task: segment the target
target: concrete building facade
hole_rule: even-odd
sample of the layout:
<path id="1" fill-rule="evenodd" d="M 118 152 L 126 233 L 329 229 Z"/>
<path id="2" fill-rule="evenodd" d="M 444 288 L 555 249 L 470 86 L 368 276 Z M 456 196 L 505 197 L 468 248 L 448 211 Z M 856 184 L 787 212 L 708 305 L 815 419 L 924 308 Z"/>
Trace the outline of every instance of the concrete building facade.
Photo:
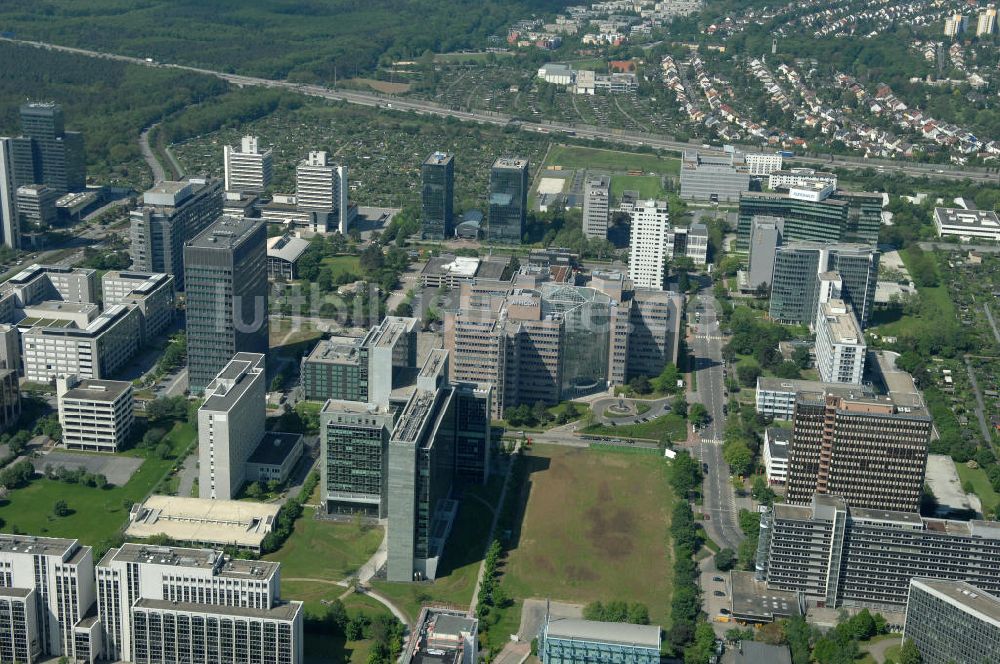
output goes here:
<path id="1" fill-rule="evenodd" d="M 721 156 L 703 155 L 696 151 L 685 151 L 680 170 L 680 197 L 685 200 L 698 200 L 722 203 L 732 203 L 740 200 L 741 195 L 749 191 L 750 174 L 740 155 L 733 153 Z"/>
<path id="2" fill-rule="evenodd" d="M 309 153 L 308 157 L 299 163 L 296 169 L 296 195 L 298 210 L 303 211 L 313 211 L 332 214 L 336 230 L 345 236 L 349 230 L 350 218 L 348 195 L 349 188 L 347 166 L 333 163 L 325 151 L 315 151 Z"/>
<path id="3" fill-rule="evenodd" d="M 16 188 L 13 169 L 12 152 L 13 148 L 12 139 L 5 137 L 0 137 L 0 234 L 3 245 L 13 249 L 20 248 L 19 219 L 16 206 Z"/>
<path id="4" fill-rule="evenodd" d="M 221 180 L 192 179 L 180 182 L 162 182 L 146 192 L 143 197 L 143 205 L 130 213 L 130 251 L 133 271 L 173 275 L 177 290 L 185 289 L 183 252 L 185 243 L 195 237 L 221 216 L 223 203 L 223 184 Z"/>
<path id="5" fill-rule="evenodd" d="M 864 336 L 850 306 L 839 298 L 820 303 L 815 327 L 816 331 L 815 353 L 816 357 L 816 364 L 821 380 L 825 382 L 861 384 L 863 378 L 867 348 Z"/>
<path id="6" fill-rule="evenodd" d="M 588 176 L 585 186 L 583 205 L 583 233 L 587 238 L 606 239 L 610 220 L 610 191 L 611 179 L 608 175 Z"/>
<path id="7" fill-rule="evenodd" d="M 68 449 L 103 452 L 116 452 L 128 442 L 134 423 L 134 399 L 131 381 L 88 380 L 80 381 L 74 376 L 57 378 L 57 392 L 59 421 L 62 428 L 62 439 Z"/>
<path id="8" fill-rule="evenodd" d="M 174 319 L 175 307 L 174 277 L 166 274 L 145 273 L 126 271 L 108 271 L 102 277 L 102 298 L 105 307 L 120 305 L 131 305 L 139 310 L 142 320 L 142 339 L 148 340 L 158 336 L 169 328 Z"/>
<path id="9" fill-rule="evenodd" d="M 921 655 L 921 661 L 926 664 L 948 664 L 952 662 L 1000 662 L 1000 597 L 963 581 L 948 581 L 924 578 L 913 578 L 910 582 L 903 639 L 911 639 Z"/>
<path id="10" fill-rule="evenodd" d="M 226 192 L 253 193 L 264 193 L 270 185 L 273 171 L 272 149 L 261 150 L 256 136 L 243 136 L 239 149 L 228 145 L 224 146 L 224 174 L 225 188 Z"/>
<path id="11" fill-rule="evenodd" d="M 268 349 L 268 333 L 266 232 L 263 223 L 258 220 L 222 217 L 184 246 L 184 258 L 187 286 L 187 310 L 186 323 L 190 390 L 199 394 L 237 352 L 266 353 Z"/>
<path id="12" fill-rule="evenodd" d="M 666 263 L 668 256 L 669 208 L 666 201 L 647 200 L 638 202 L 631 217 L 629 256 L 629 278 L 638 288 L 663 289 L 667 273 Z"/>

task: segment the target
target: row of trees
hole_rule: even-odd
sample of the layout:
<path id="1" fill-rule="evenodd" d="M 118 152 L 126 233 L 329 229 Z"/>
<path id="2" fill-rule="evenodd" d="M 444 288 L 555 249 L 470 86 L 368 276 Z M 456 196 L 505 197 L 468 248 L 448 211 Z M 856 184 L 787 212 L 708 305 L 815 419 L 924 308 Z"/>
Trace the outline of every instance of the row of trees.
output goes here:
<path id="1" fill-rule="evenodd" d="M 600 601 L 591 602 L 584 607 L 583 616 L 586 620 L 626 623 L 642 625 L 648 625 L 650 619 L 647 605 L 640 603 L 629 603 L 618 600 L 614 600 L 605 604 Z"/>
<path id="2" fill-rule="evenodd" d="M 279 549 L 293 532 L 295 523 L 302 514 L 303 506 L 317 486 L 320 479 L 319 474 L 314 471 L 308 477 L 297 495 L 288 499 L 278 512 L 274 526 L 271 532 L 267 534 L 262 543 L 261 548 L 263 553 L 270 553 Z"/>

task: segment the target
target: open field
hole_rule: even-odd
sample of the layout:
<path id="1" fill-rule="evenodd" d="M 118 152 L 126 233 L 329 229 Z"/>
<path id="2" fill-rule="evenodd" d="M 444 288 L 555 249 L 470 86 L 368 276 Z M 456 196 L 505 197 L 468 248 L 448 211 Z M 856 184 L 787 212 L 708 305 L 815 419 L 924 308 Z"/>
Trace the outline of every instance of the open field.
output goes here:
<path id="1" fill-rule="evenodd" d="M 290 579 L 299 578 L 320 579 L 339 582 L 354 573 L 376 550 L 382 538 L 382 529 L 378 527 L 360 528 L 356 523 L 338 523 L 314 518 L 316 508 L 306 507 L 301 518 L 296 521 L 294 532 L 279 550 L 266 556 L 266 559 L 282 563 L 282 576 Z"/>
<path id="2" fill-rule="evenodd" d="M 381 93 L 390 94 L 406 94 L 412 86 L 408 83 L 400 83 L 367 78 L 353 78 L 343 81 L 345 85 L 355 84 L 359 86 L 366 87 Z"/>
<path id="3" fill-rule="evenodd" d="M 668 526 L 672 498 L 666 479 L 666 467 L 661 457 L 538 445 L 525 457 L 528 465 L 527 501 L 520 531 L 514 535 L 502 583 L 515 598 L 543 597 L 572 602 L 622 600 L 647 604 L 653 622 L 666 624 L 671 590 Z"/>
<path id="4" fill-rule="evenodd" d="M 122 454 L 145 459 L 141 466 L 124 486 L 101 489 L 46 479 L 37 479 L 24 488 L 11 491 L 7 499 L 0 501 L 0 518 L 3 522 L 2 532 L 11 532 L 15 529 L 40 536 L 78 538 L 84 544 L 101 547 L 115 536 L 128 520 L 129 505 L 144 500 L 154 487 L 178 461 L 175 456 L 187 449 L 195 439 L 195 430 L 189 424 L 177 424 L 163 440 L 172 446 L 172 458 L 158 459 L 140 450 L 131 450 Z M 57 500 L 65 500 L 72 513 L 64 517 L 54 517 L 53 508 Z"/>
<path id="5" fill-rule="evenodd" d="M 635 170 L 662 175 L 675 175 L 679 173 L 679 159 L 661 157 L 651 154 L 645 154 L 603 149 L 563 145 L 553 145 L 546 160 L 546 166 L 561 166 L 565 169 L 576 169 L 587 168 L 617 172 L 626 172 Z"/>
<path id="6" fill-rule="evenodd" d="M 984 470 L 980 468 L 974 469 L 970 469 L 965 463 L 956 463 L 955 466 L 957 470 L 962 484 L 966 484 L 968 482 L 972 484 L 976 494 L 980 499 L 984 513 L 990 514 L 995 513 L 996 506 L 1000 503 L 1000 495 L 995 492 Z"/>
<path id="7" fill-rule="evenodd" d="M 489 485 L 482 487 L 473 487 L 466 489 L 458 515 L 451 531 L 437 580 L 429 583 L 393 583 L 385 581 L 373 581 L 372 586 L 396 604 L 411 620 L 415 620 L 422 605 L 431 602 L 445 603 L 460 608 L 467 609 L 471 600 L 493 517 L 492 505 L 496 505 L 502 485 L 501 478 L 493 477 Z"/>
<path id="8" fill-rule="evenodd" d="M 678 415 L 671 413 L 643 423 L 615 426 L 594 425 L 583 430 L 584 433 L 625 438 L 641 438 L 655 440 L 659 440 L 665 431 L 672 441 L 684 440 L 687 435 L 686 420 Z"/>
<path id="9" fill-rule="evenodd" d="M 650 199 L 661 198 L 664 194 L 660 176 L 621 176 L 617 175 L 612 177 L 611 188 L 612 196 L 618 201 L 625 190 L 631 190 L 638 191 L 640 199 Z"/>

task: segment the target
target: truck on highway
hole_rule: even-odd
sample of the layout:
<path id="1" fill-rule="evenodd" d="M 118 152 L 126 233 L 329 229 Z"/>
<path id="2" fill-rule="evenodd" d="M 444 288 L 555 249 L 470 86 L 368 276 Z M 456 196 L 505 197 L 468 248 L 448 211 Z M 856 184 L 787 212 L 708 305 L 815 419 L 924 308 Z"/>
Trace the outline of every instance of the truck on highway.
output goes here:
<path id="1" fill-rule="evenodd" d="M 793 151 L 785 150 L 776 151 L 778 155 L 784 158 L 790 158 L 795 156 L 795 152 Z"/>

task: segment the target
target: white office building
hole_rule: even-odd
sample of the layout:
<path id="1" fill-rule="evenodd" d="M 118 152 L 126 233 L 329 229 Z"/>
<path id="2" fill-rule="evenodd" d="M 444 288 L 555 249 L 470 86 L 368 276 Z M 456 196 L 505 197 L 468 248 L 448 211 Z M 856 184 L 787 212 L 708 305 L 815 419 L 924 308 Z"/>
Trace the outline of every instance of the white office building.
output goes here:
<path id="1" fill-rule="evenodd" d="M 265 191 L 271 183 L 272 175 L 272 149 L 260 150 L 257 136 L 243 136 L 240 148 L 227 145 L 224 149 L 225 187 L 226 192 L 240 192 L 260 193 Z"/>
<path id="2" fill-rule="evenodd" d="M 166 330 L 173 320 L 175 305 L 174 276 L 165 274 L 124 271 L 109 271 L 102 276 L 102 294 L 104 306 L 109 307 L 117 305 L 133 305 L 138 309 L 142 317 L 143 338 L 147 340 L 158 335 Z"/>
<path id="3" fill-rule="evenodd" d="M 302 659 L 302 606 L 300 602 L 283 602 L 280 598 L 280 564 L 266 561 L 232 559 L 217 550 L 127 544 L 108 552 L 96 567 L 96 580 L 104 659 L 142 663 L 189 662 L 193 664 L 264 662 L 271 664 L 298 664 Z"/>
<path id="4" fill-rule="evenodd" d="M 583 205 L 583 233 L 587 238 L 606 239 L 608 231 L 610 215 L 609 211 L 611 178 L 606 175 L 588 177 L 585 187 L 585 193 Z"/>
<path id="5" fill-rule="evenodd" d="M 792 430 L 778 427 L 768 427 L 765 431 L 763 451 L 763 458 L 768 481 L 773 484 L 784 484 L 788 477 L 788 454 Z"/>
<path id="6" fill-rule="evenodd" d="M 786 190 L 818 185 L 831 186 L 835 190 L 838 182 L 836 174 L 818 171 L 810 168 L 795 168 L 787 170 L 777 170 L 770 173 L 768 179 L 768 188 L 772 190 Z"/>
<path id="7" fill-rule="evenodd" d="M 688 227 L 675 227 L 667 231 L 667 255 L 671 260 L 687 256 L 695 265 L 702 266 L 707 263 L 708 245 L 708 230 L 706 225 L 696 221 Z"/>
<path id="8" fill-rule="evenodd" d="M 783 160 L 781 155 L 776 153 L 772 154 L 766 153 L 746 153 L 744 156 L 745 163 L 749 170 L 750 176 L 769 176 L 773 173 L 782 169 Z"/>
<path id="9" fill-rule="evenodd" d="M 666 274 L 665 263 L 668 257 L 667 233 L 670 229 L 669 220 L 668 205 L 666 201 L 647 200 L 637 202 L 632 217 L 630 240 L 629 277 L 636 288 L 663 289 Z"/>
<path id="10" fill-rule="evenodd" d="M 88 380 L 80 381 L 74 376 L 57 378 L 58 409 L 63 441 L 67 448 L 100 452 L 116 452 L 126 443 L 134 425 L 134 405 L 132 384 L 126 381 Z"/>
<path id="11" fill-rule="evenodd" d="M 989 210 L 967 210 L 960 208 L 953 208 L 935 207 L 934 212 L 934 223 L 939 237 L 955 236 L 965 241 L 974 240 L 1000 241 L 1000 221 L 996 212 Z"/>
<path id="12" fill-rule="evenodd" d="M 821 382 L 861 384 L 864 371 L 865 357 L 867 349 L 863 334 L 850 306 L 840 299 L 832 299 L 820 303 L 816 323 L 816 360 Z"/>
<path id="13" fill-rule="evenodd" d="M 327 153 L 322 151 L 309 152 L 309 157 L 298 164 L 296 171 L 296 201 L 299 210 L 333 213 L 338 232 L 346 235 L 349 224 L 348 194 L 349 186 L 346 166 L 333 164 L 329 159 Z"/>
<path id="14" fill-rule="evenodd" d="M 205 400 L 198 412 L 199 454 L 199 484 L 201 497 L 229 500 L 235 497 L 246 480 L 246 464 L 263 437 L 266 400 L 265 371 L 265 355 L 253 353 L 237 353 L 205 389 Z"/>
<path id="15" fill-rule="evenodd" d="M 0 538 L 0 661 L 27 664 L 62 657 L 74 662 L 93 662 L 99 654 L 100 642 L 90 637 L 98 636 L 86 616 L 95 601 L 94 566 L 91 547 L 81 546 L 77 540 L 2 534 Z"/>
<path id="16" fill-rule="evenodd" d="M 0 230 L 3 245 L 15 249 L 19 247 L 20 238 L 19 229 L 19 221 L 16 206 L 16 188 L 14 184 L 14 178 L 11 152 L 13 143 L 10 138 L 0 137 Z"/>

